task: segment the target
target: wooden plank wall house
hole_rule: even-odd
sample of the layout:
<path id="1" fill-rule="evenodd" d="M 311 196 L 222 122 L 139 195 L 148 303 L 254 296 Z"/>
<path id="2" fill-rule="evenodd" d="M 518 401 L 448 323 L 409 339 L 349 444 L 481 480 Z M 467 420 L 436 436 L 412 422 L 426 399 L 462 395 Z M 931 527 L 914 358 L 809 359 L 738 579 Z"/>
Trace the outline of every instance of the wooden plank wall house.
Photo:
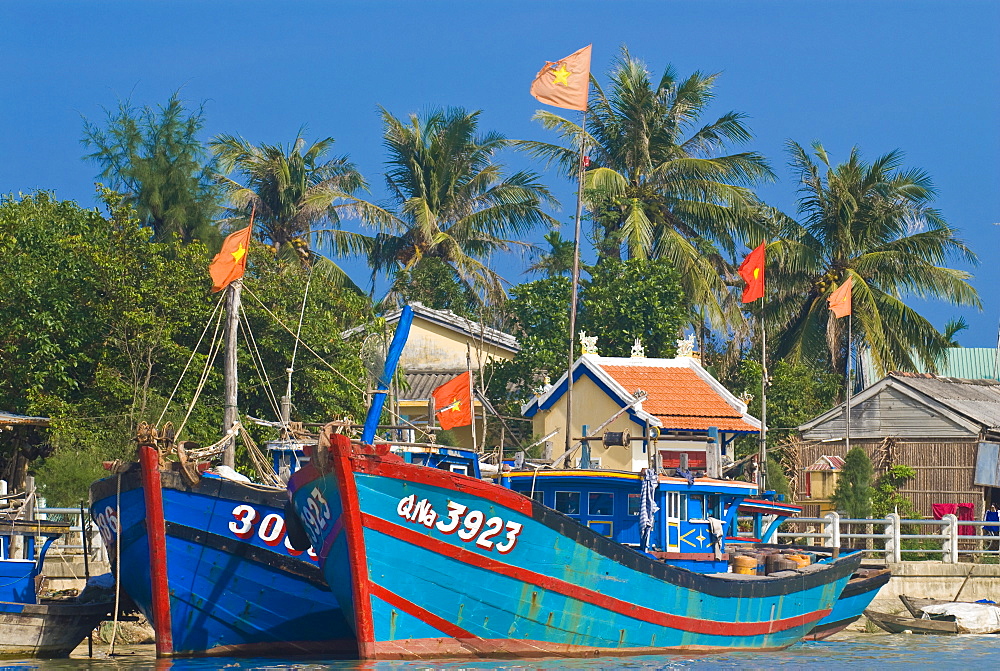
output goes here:
<path id="1" fill-rule="evenodd" d="M 933 503 L 973 503 L 978 520 L 991 501 L 1000 505 L 1000 482 L 976 477 L 977 461 L 982 472 L 997 473 L 997 459 L 995 443 L 1000 442 L 1000 382 L 993 380 L 972 380 L 938 377 L 927 374 L 892 373 L 853 397 L 851 407 L 851 446 L 862 446 L 871 458 L 877 474 L 896 464 L 904 464 L 916 470 L 916 476 L 901 489 L 901 493 L 911 500 L 921 515 L 931 517 Z M 823 455 L 846 456 L 844 404 L 798 427 L 800 438 L 796 450 L 797 500 L 811 508 L 806 485 L 806 469 Z"/>

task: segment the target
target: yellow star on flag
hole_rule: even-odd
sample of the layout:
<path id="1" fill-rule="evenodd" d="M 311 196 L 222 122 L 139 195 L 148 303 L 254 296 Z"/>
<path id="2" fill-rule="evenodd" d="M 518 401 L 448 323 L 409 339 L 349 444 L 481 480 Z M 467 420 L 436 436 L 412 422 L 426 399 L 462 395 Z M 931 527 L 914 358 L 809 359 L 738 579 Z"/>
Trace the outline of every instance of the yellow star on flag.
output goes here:
<path id="1" fill-rule="evenodd" d="M 558 70 L 553 70 L 552 72 L 554 76 L 553 84 L 561 84 L 568 87 L 569 83 L 568 79 L 571 73 L 570 71 L 565 68 L 565 63 L 560 62 Z"/>
<path id="2" fill-rule="evenodd" d="M 235 262 L 239 263 L 240 261 L 246 253 L 246 249 L 241 242 L 237 250 L 233 251 L 231 254 Z"/>

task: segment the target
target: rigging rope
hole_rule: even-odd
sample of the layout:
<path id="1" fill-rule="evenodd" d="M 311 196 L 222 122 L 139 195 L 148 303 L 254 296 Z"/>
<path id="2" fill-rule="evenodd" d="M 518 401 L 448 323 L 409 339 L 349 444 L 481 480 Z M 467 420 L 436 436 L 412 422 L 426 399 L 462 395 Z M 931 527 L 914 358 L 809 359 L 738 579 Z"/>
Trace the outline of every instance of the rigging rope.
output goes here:
<path id="1" fill-rule="evenodd" d="M 314 356 L 331 370 L 342 378 L 352 387 L 364 396 L 367 392 L 359 386 L 352 380 L 327 361 L 307 344 L 303 341 L 268 308 L 259 297 L 245 286 L 244 289 L 275 321 L 279 325 L 295 338 L 297 342 L 301 343 L 302 347 Z M 424 434 L 428 433 L 427 429 L 419 427 L 387 408 L 386 411 L 397 420 L 407 425 L 419 433 Z"/>
<path id="2" fill-rule="evenodd" d="M 181 373 L 175 386 L 166 402 L 159 418 L 156 423 L 157 426 L 161 425 L 168 409 L 190 365 L 199 349 L 204 337 L 216 314 L 220 310 L 224 297 L 223 293 L 217 302 L 203 330 L 196 346 L 192 351 L 184 368 Z"/>
<path id="3" fill-rule="evenodd" d="M 193 397 L 184 418 L 175 434 L 175 440 L 179 438 L 187 422 L 208 379 L 211 370 L 214 365 L 215 359 L 222 348 L 219 336 L 219 330 L 221 325 L 223 313 L 219 311 L 219 315 L 214 332 L 211 346 L 200 378 Z"/>

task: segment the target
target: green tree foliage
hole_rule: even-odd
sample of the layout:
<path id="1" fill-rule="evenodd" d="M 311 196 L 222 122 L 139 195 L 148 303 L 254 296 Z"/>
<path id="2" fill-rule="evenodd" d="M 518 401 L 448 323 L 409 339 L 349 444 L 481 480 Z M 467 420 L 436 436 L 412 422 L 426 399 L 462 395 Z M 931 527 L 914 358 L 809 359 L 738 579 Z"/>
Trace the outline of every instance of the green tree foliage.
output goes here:
<path id="1" fill-rule="evenodd" d="M 554 204 L 554 199 L 532 171 L 506 173 L 505 166 L 496 160 L 496 154 L 511 145 L 499 132 L 479 132 L 479 112 L 469 112 L 457 107 L 400 120 L 383 109 L 384 143 L 388 151 L 386 182 L 396 209 L 385 218 L 374 217 L 379 229 L 369 259 L 373 277 L 383 273 L 391 277 L 400 270 L 411 268 L 426 256 L 437 257 L 452 267 L 458 277 L 480 297 L 500 301 L 504 295 L 503 280 L 489 264 L 490 254 L 531 247 L 522 240 L 529 231 L 539 225 L 550 226 L 554 221 L 540 209 L 543 203 Z"/>
<path id="2" fill-rule="evenodd" d="M 849 518 L 860 519 L 870 518 L 872 511 L 872 500 L 874 492 L 872 485 L 873 467 L 870 459 L 862 447 L 855 446 L 850 449 L 845 458 L 845 465 L 838 477 L 836 486 L 832 501 L 838 510 L 844 512 Z"/>
<path id="3" fill-rule="evenodd" d="M 175 92 L 164 106 L 155 109 L 149 106 L 137 107 L 128 101 L 120 102 L 116 110 L 106 110 L 106 120 L 103 126 L 84 119 L 83 145 L 94 151 L 84 157 L 100 165 L 99 178 L 108 182 L 112 188 L 125 194 L 144 225 L 151 227 L 159 241 L 172 234 L 186 241 L 201 240 L 211 245 L 219 236 L 214 220 L 220 208 L 221 192 L 214 178 L 214 166 L 198 136 L 205 124 L 204 106 L 189 111 Z"/>
<path id="4" fill-rule="evenodd" d="M 335 139 L 328 137 L 308 145 L 300 136 L 289 146 L 262 144 L 257 146 L 240 137 L 223 134 L 211 142 L 212 149 L 218 158 L 220 170 L 225 173 L 237 172 L 243 183 L 224 175 L 219 178 L 226 189 L 230 205 L 228 212 L 230 225 L 244 225 L 255 209 L 255 226 L 259 227 L 259 238 L 270 241 L 279 253 L 297 255 L 303 265 L 312 265 L 311 251 L 321 248 L 329 249 L 335 256 L 367 253 L 372 242 L 369 237 L 342 229 L 342 216 L 367 217 L 378 216 L 381 210 L 358 196 L 367 190 L 367 183 L 347 156 L 327 157 Z M 319 268 L 349 286 L 353 284 L 343 271 L 326 260 Z"/>
<path id="5" fill-rule="evenodd" d="M 209 294 L 208 251 L 202 243 L 183 244 L 178 237 L 153 242 L 123 196 L 104 189 L 101 194 L 109 209 L 109 217 L 43 193 L 0 199 L 0 250 L 9 261 L 0 277 L 0 304 L 5 305 L 5 319 L 0 322 L 0 409 L 53 418 L 49 437 L 51 456 L 33 465 L 43 494 L 54 505 L 76 505 L 99 474 L 102 460 L 132 458 L 136 422 L 172 421 L 179 427 L 193 398 L 210 347 L 206 339 L 194 352 L 207 323 L 210 340 L 215 322 L 209 319 L 221 296 Z M 293 387 L 294 419 L 321 421 L 345 414 L 360 417 L 364 377 L 358 356 L 339 336 L 339 331 L 369 318 L 372 309 L 364 297 L 343 290 L 324 276 L 313 276 L 301 337 L 324 361 L 300 347 Z M 284 394 L 284 369 L 290 366 L 295 332 L 309 270 L 281 262 L 268 247 L 254 245 L 245 282 L 245 321 L 254 337 L 250 347 L 241 347 L 241 412 L 275 420 L 277 411 L 271 400 Z M 183 437 L 205 444 L 220 437 L 222 410 L 221 358 L 217 358 L 186 424 Z M 168 408 L 166 403 L 190 359 L 191 364 Z M 12 463 L 10 452 L 0 453 L 0 470 Z"/>
<path id="6" fill-rule="evenodd" d="M 768 455 L 766 465 L 767 490 L 774 490 L 777 494 L 782 496 L 784 501 L 791 502 L 794 498 L 791 492 L 790 483 L 785 471 L 784 466 L 773 455 Z"/>
<path id="7" fill-rule="evenodd" d="M 584 284 L 581 321 L 581 329 L 599 335 L 598 346 L 600 353 L 605 356 L 629 357 L 635 338 L 641 339 L 647 357 L 673 357 L 676 352 L 676 340 L 682 332 L 688 313 L 677 270 L 666 259 L 632 259 L 624 261 L 607 259 L 600 262 L 591 270 L 591 279 Z"/>
<path id="8" fill-rule="evenodd" d="M 935 192 L 929 176 L 921 170 L 902 168 L 903 156 L 897 149 L 866 163 L 854 147 L 846 162 L 833 166 L 823 145 L 814 142 L 812 155 L 795 142 L 789 142 L 790 161 L 799 182 L 798 222 L 783 217 L 781 239 L 768 246 L 769 281 L 774 293 L 769 297 L 767 321 L 779 332 L 774 356 L 794 361 L 827 359 L 831 370 L 842 371 L 846 347 L 846 319 L 836 319 L 827 307 L 830 294 L 850 277 L 853 283 L 853 335 L 856 347 L 868 349 L 880 375 L 892 370 L 914 370 L 918 360 L 929 370 L 934 370 L 936 357 L 947 341 L 925 318 L 901 300 L 905 293 L 921 299 L 934 298 L 958 305 L 982 306 L 976 291 L 968 282 L 971 274 L 944 266 L 951 257 L 972 263 L 977 258 L 931 205 Z"/>
<path id="9" fill-rule="evenodd" d="M 919 514 L 911 501 L 899 493 L 899 489 L 909 480 L 916 476 L 916 471 L 909 466 L 897 464 L 876 479 L 873 490 L 871 511 L 872 517 L 883 518 L 890 513 L 898 513 L 902 519 L 918 518 Z"/>
<path id="10" fill-rule="evenodd" d="M 746 143 L 753 137 L 742 113 L 728 112 L 706 125 L 698 125 L 713 99 L 717 76 L 696 72 L 684 79 L 669 65 L 655 82 L 645 64 L 623 49 L 607 76 L 611 85 L 606 89 L 593 78 L 586 129 L 552 112 L 540 111 L 534 116 L 546 129 L 556 131 L 563 140 L 562 146 L 541 142 L 521 142 L 533 155 L 559 165 L 567 176 L 575 176 L 581 137 L 592 162 L 586 178 L 588 208 L 595 225 L 599 255 L 605 258 L 620 259 L 623 251 L 631 258 L 665 258 L 679 269 L 684 291 L 694 305 L 704 307 L 711 322 L 718 328 L 739 318 L 739 311 L 725 282 L 733 273 L 725 260 L 756 225 L 758 202 L 750 187 L 774 177 L 765 159 L 756 152 L 725 153 L 729 145 Z"/>
<path id="11" fill-rule="evenodd" d="M 549 249 L 536 252 L 536 260 L 528 267 L 526 272 L 541 274 L 546 277 L 551 277 L 563 275 L 568 275 L 572 273 L 574 253 L 574 241 L 563 239 L 559 231 L 554 230 L 543 236 Z"/>
<path id="12" fill-rule="evenodd" d="M 423 258 L 411 267 L 402 269 L 397 272 L 393 284 L 393 292 L 398 295 L 402 303 L 420 302 L 424 305 L 436 309 L 449 310 L 459 315 L 471 319 L 475 318 L 472 309 L 476 304 L 476 298 L 457 276 L 453 268 L 440 258 L 428 256 Z"/>
<path id="13" fill-rule="evenodd" d="M 598 346 L 602 356 L 629 356 L 635 339 L 640 337 L 648 357 L 672 357 L 676 351 L 676 339 L 685 321 L 686 309 L 676 272 L 665 260 L 632 259 L 627 261 L 605 260 L 592 269 L 592 277 L 583 284 L 577 330 L 599 335 Z M 569 310 L 571 283 L 567 277 L 555 276 L 515 286 L 504 308 L 511 325 L 508 329 L 519 338 L 522 350 L 512 361 L 495 364 L 489 390 L 491 398 L 508 400 L 507 412 L 519 414 L 518 404 L 526 402 L 547 376 L 553 383 L 568 367 Z"/>

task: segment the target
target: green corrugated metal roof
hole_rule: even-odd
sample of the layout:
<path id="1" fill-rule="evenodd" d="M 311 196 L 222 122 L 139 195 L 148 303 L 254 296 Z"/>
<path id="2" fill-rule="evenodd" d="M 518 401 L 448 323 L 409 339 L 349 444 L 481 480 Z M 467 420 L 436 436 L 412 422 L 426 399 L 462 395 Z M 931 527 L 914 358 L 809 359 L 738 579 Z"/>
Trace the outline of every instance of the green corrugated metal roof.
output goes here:
<path id="1" fill-rule="evenodd" d="M 972 348 L 956 347 L 945 350 L 937 364 L 936 374 L 941 377 L 949 377 L 974 380 L 979 379 L 989 379 L 996 380 L 1000 379 L 1000 360 L 997 348 Z M 861 355 L 862 378 L 864 387 L 869 386 L 880 379 L 875 373 L 871 358 L 870 352 L 866 350 Z M 918 360 L 916 373 L 930 373 Z"/>

